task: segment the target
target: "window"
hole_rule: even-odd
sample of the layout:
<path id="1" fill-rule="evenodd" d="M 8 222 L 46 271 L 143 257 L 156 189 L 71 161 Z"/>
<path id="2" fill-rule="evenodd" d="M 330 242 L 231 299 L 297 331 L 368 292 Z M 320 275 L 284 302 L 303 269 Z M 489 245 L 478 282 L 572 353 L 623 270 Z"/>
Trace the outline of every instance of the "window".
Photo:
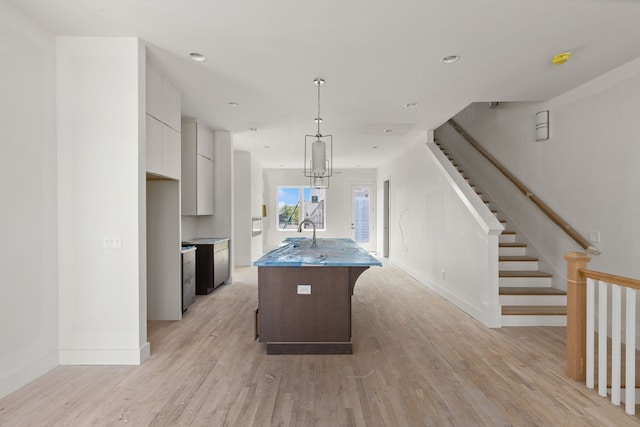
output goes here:
<path id="1" fill-rule="evenodd" d="M 325 230 L 325 195 L 326 189 L 313 189 L 309 187 L 287 186 L 278 187 L 278 229 L 297 231 L 298 226 L 302 220 L 307 218 L 314 222 L 317 230 Z M 304 224 L 303 229 L 312 229 L 311 224 Z"/>

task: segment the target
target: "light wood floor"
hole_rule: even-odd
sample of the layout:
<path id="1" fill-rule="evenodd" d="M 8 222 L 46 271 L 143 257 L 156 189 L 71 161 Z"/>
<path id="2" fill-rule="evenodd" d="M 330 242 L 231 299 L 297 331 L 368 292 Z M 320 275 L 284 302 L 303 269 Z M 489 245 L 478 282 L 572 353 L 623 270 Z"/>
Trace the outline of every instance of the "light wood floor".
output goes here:
<path id="1" fill-rule="evenodd" d="M 139 367 L 99 366 L 61 366 L 0 401 L 0 426 L 79 426 L 92 425 L 167 426 L 184 425 L 207 426 L 554 426 L 623 426 L 640 424 L 638 418 L 631 417 L 591 390 L 567 378 L 564 373 L 565 328 L 507 328 L 491 331 L 387 263 L 381 268 L 371 268 L 359 278 L 353 299 L 354 355 L 266 356 L 264 346 L 253 340 L 253 312 L 257 303 L 257 269 L 250 267 L 234 270 L 234 282 L 198 299 L 181 322 L 150 322 L 148 335 L 153 355 Z"/>

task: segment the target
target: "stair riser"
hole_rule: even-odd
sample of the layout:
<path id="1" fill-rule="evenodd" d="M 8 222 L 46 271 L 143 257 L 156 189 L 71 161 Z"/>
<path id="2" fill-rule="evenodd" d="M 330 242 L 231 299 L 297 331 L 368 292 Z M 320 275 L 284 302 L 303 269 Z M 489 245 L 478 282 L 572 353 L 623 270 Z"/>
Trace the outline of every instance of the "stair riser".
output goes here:
<path id="1" fill-rule="evenodd" d="M 547 287 L 551 286 L 552 277 L 499 277 L 499 286 L 506 287 Z"/>
<path id="2" fill-rule="evenodd" d="M 502 327 L 517 326 L 566 326 L 566 316 L 560 315 L 502 315 Z"/>
<path id="3" fill-rule="evenodd" d="M 501 234 L 499 237 L 499 242 L 502 243 L 515 243 L 516 241 L 516 235 L 514 234 Z"/>
<path id="4" fill-rule="evenodd" d="M 499 271 L 534 271 L 538 270 L 538 261 L 499 261 Z"/>
<path id="5" fill-rule="evenodd" d="M 499 300 L 500 304 L 512 306 L 517 305 L 522 305 L 526 306 L 537 305 L 566 306 L 566 295 L 500 295 Z"/>
<path id="6" fill-rule="evenodd" d="M 499 256 L 525 256 L 526 254 L 526 247 L 500 247 L 499 250 Z"/>

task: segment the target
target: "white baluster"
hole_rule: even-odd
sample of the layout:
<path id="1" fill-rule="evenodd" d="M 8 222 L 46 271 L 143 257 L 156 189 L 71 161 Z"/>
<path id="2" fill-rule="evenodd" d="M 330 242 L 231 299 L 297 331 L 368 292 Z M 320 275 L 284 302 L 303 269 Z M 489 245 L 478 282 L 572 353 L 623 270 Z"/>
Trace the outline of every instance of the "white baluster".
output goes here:
<path id="1" fill-rule="evenodd" d="M 617 285 L 612 285 L 612 305 L 611 309 L 612 315 L 612 359 L 611 400 L 614 405 L 620 405 L 621 368 L 621 287 Z"/>
<path id="2" fill-rule="evenodd" d="M 607 310 L 608 301 L 607 294 L 607 284 L 604 282 L 599 282 L 598 305 L 598 371 L 598 393 L 605 398 L 607 395 L 607 352 L 607 320 L 608 315 Z"/>
<path id="3" fill-rule="evenodd" d="M 628 414 L 635 415 L 635 362 L 636 306 L 636 290 L 628 287 L 626 290 L 626 360 L 625 367 L 626 371 L 625 382 L 625 409 Z"/>
<path id="4" fill-rule="evenodd" d="M 594 336 L 595 334 L 595 291 L 596 281 L 590 278 L 587 278 L 587 296 L 586 319 L 586 325 L 587 329 L 586 336 L 586 386 L 591 389 L 594 389 L 594 379 L 595 375 L 594 366 L 595 342 Z"/>

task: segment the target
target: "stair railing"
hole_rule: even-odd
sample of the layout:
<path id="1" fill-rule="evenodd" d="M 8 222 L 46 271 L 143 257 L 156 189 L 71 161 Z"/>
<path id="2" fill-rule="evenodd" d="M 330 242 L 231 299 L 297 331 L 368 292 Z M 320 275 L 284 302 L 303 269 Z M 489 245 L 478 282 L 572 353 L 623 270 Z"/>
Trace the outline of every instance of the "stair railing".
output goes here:
<path id="1" fill-rule="evenodd" d="M 591 244 L 588 240 L 581 235 L 536 195 L 523 183 L 486 150 L 457 123 L 451 118 L 448 123 L 473 147 L 494 166 L 508 179 L 552 221 L 555 223 L 567 234 L 585 250 L 589 253 L 596 255 L 602 253 L 599 249 Z"/>
<path id="2" fill-rule="evenodd" d="M 611 331 L 611 400 L 613 404 L 620 405 L 621 399 L 622 378 L 621 369 L 624 365 L 625 411 L 632 416 L 635 412 L 636 392 L 635 376 L 636 350 L 636 292 L 640 287 L 640 280 L 590 270 L 586 269 L 591 257 L 584 253 L 570 252 L 565 255 L 567 266 L 567 375 L 577 381 L 584 381 L 588 388 L 594 389 L 596 375 L 595 362 L 596 351 L 595 340 L 597 331 L 597 365 L 598 393 L 606 398 L 608 389 L 609 331 Z M 625 356 L 621 354 L 623 328 L 625 332 Z M 622 301 L 623 288 L 625 295 L 625 306 L 623 312 Z M 611 310 L 610 317 L 608 299 L 611 294 Z M 625 321 L 623 327 L 622 322 L 623 316 Z"/>

